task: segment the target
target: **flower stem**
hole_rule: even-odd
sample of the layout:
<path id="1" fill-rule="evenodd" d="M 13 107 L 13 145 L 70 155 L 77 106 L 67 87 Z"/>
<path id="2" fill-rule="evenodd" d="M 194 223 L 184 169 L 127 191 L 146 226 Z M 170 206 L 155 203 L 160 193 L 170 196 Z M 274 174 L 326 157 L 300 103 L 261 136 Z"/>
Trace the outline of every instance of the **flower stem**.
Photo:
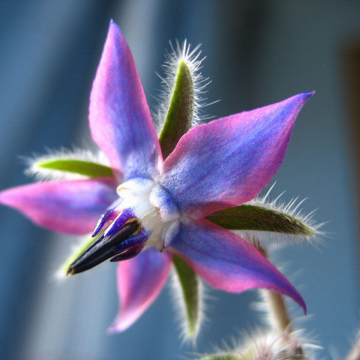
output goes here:
<path id="1" fill-rule="evenodd" d="M 290 345 L 289 348 L 291 357 L 295 357 L 301 359 L 307 359 L 304 353 L 304 351 L 301 343 L 292 336 L 293 331 L 292 320 L 289 313 L 288 308 L 285 301 L 284 296 L 279 293 L 269 290 L 263 290 L 263 297 L 266 302 L 268 306 L 269 318 L 271 325 L 273 329 L 284 342 L 285 344 Z M 257 241 L 254 245 L 261 254 L 266 258 L 268 258 L 268 254 L 265 248 Z M 360 359 L 353 357 L 345 360 L 355 360 Z"/>
<path id="2" fill-rule="evenodd" d="M 271 317 L 271 322 L 272 326 L 279 334 L 290 333 L 292 332 L 291 319 L 283 296 L 279 293 L 269 290 L 263 290 L 263 296 L 269 308 L 269 314 Z M 267 252 L 263 246 L 258 243 L 256 245 L 257 250 L 266 258 L 268 258 Z"/>
<path id="3" fill-rule="evenodd" d="M 277 333 L 281 334 L 286 333 L 291 333 L 292 331 L 291 320 L 285 303 L 284 298 L 281 294 L 268 290 L 263 291 L 263 296 L 268 305 L 271 316 L 273 318 L 272 325 L 274 329 Z"/>

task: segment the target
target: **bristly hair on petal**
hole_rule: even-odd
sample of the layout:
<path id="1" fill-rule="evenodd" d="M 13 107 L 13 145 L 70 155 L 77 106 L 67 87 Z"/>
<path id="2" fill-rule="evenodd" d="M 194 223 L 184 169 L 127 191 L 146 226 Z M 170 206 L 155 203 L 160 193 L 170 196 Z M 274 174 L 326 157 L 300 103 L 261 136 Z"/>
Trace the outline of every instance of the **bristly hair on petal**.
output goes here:
<path id="1" fill-rule="evenodd" d="M 203 108 L 209 105 L 203 97 L 205 87 L 211 82 L 208 78 L 204 78 L 200 72 L 202 64 L 206 57 L 201 57 L 200 45 L 199 45 L 192 49 L 190 44 L 185 40 L 181 46 L 177 40 L 175 47 L 170 41 L 170 51 L 166 52 L 164 64 L 162 66 L 164 73 L 164 77 L 158 74 L 157 74 L 161 80 L 160 92 L 157 97 L 158 103 L 155 113 L 153 116 L 156 127 L 160 131 L 165 120 L 174 89 L 177 70 L 180 62 L 184 62 L 190 71 L 193 82 L 193 90 L 194 98 L 192 124 L 193 126 L 204 120 L 211 118 L 201 114 Z"/>
<path id="2" fill-rule="evenodd" d="M 254 244 L 259 243 L 266 247 L 280 247 L 291 244 L 292 245 L 299 245 L 305 242 L 315 246 L 322 243 L 321 238 L 327 234 L 320 229 L 326 224 L 324 223 L 316 223 L 313 216 L 316 211 L 315 209 L 306 215 L 300 207 L 306 199 L 300 200 L 296 198 L 287 203 L 279 201 L 284 192 L 271 201 L 269 200 L 269 196 L 275 185 L 274 183 L 267 193 L 263 196 L 256 197 L 245 205 L 252 205 L 273 211 L 286 217 L 298 228 L 298 231 L 293 233 L 285 233 L 273 231 L 267 231 L 239 230 L 234 232 Z"/>
<path id="3" fill-rule="evenodd" d="M 33 156 L 28 158 L 23 158 L 27 165 L 27 168 L 24 173 L 29 176 L 34 176 L 36 181 L 65 180 L 73 180 L 86 178 L 88 177 L 75 172 L 63 171 L 52 169 L 42 166 L 44 164 L 52 162 L 60 159 L 63 160 L 75 160 L 98 164 L 108 167 L 109 163 L 107 159 L 102 152 L 95 153 L 91 151 L 74 147 L 72 150 L 64 148 L 54 151 L 46 148 L 47 154 L 41 155 L 33 154 Z"/>

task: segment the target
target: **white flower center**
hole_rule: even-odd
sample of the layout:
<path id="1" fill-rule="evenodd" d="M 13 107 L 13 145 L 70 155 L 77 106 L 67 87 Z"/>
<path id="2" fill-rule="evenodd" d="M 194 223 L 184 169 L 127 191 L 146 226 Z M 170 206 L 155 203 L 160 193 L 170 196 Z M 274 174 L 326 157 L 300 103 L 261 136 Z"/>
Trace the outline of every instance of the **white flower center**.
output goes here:
<path id="1" fill-rule="evenodd" d="M 131 209 L 137 219 L 141 222 L 142 226 L 149 234 L 149 238 L 146 243 L 145 248 L 153 246 L 162 251 L 169 246 L 172 240 L 176 235 L 179 229 L 179 222 L 180 214 L 176 205 L 167 191 L 154 181 L 148 179 L 136 178 L 128 181 L 120 185 L 117 189 L 118 194 L 121 200 L 120 209 Z"/>

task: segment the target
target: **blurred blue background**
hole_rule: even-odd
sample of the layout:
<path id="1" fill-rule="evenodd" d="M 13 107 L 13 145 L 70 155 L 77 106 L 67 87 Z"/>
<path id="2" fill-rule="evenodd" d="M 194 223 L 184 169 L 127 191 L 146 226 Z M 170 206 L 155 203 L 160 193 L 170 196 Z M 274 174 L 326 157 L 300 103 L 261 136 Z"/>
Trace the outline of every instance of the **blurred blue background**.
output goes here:
<path id="1" fill-rule="evenodd" d="M 358 209 L 354 150 L 349 105 L 346 94 L 345 63 L 341 53 L 353 40 L 360 42 L 360 1 L 195 1 L 137 0 L 115 1 L 80 0 L 73 1 L 53 0 L 12 1 L 0 0 L 0 189 L 31 182 L 23 175 L 24 163 L 20 157 L 63 147 L 92 145 L 87 126 L 88 98 L 110 19 L 114 19 L 121 27 L 132 50 L 150 105 L 154 109 L 159 80 L 154 72 L 160 73 L 164 53 L 169 41 L 188 39 L 193 46 L 201 43 L 205 59 L 203 74 L 213 79 L 207 94 L 209 101 L 222 100 L 206 109 L 207 113 L 219 117 L 279 101 L 299 92 L 316 90 L 316 94 L 307 104 L 300 114 L 284 164 L 276 176 L 275 196 L 286 190 L 283 200 L 288 202 L 292 197 L 308 198 L 303 207 L 306 213 L 317 208 L 317 222 L 329 221 L 324 228 L 328 235 L 318 249 L 308 246 L 287 249 L 277 255 L 277 263 L 298 288 L 307 302 L 309 315 L 298 324 L 327 349 L 319 351 L 319 358 L 330 357 L 339 358 L 347 353 L 359 326 L 359 296 Z M 45 360 L 100 360 L 185 359 L 195 353 L 211 351 L 224 340 L 229 342 L 242 329 L 253 329 L 261 320 L 248 306 L 257 298 L 255 292 L 233 295 L 210 290 L 207 311 L 209 321 L 204 327 L 196 348 L 180 341 L 169 289 L 165 288 L 156 302 L 136 324 L 123 334 L 108 336 L 106 330 L 116 313 L 118 304 L 114 264 L 106 263 L 91 271 L 58 283 L 53 275 L 77 238 L 57 235 L 38 228 L 13 210 L 1 207 L 0 220 L 1 235 L 0 268 L 0 359 Z M 296 317 L 302 313 L 294 306 Z"/>

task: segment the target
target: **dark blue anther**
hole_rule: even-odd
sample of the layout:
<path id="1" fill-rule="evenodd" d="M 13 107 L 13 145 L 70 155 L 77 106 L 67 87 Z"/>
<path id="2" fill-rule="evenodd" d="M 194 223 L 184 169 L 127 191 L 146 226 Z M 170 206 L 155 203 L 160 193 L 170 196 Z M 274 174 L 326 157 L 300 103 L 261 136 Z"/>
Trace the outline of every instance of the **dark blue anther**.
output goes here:
<path id="1" fill-rule="evenodd" d="M 121 212 L 104 232 L 104 236 L 107 237 L 114 235 L 123 227 L 125 223 L 132 219 L 137 219 L 131 209 L 126 209 Z"/>
<path id="2" fill-rule="evenodd" d="M 89 248 L 87 248 L 83 254 L 71 264 L 67 272 L 67 275 L 71 275 L 82 272 L 91 268 L 110 258 L 111 258 L 128 249 L 130 244 L 125 245 L 124 248 L 120 246 L 121 251 L 118 246 L 131 240 L 134 233 L 137 233 L 141 225 L 136 219 L 134 219 L 126 223 L 114 236 L 105 237 L 103 233 Z M 139 240 L 138 238 L 134 243 L 138 244 Z M 142 242 L 146 242 L 146 238 L 141 240 Z M 133 238 L 136 239 L 139 235 L 135 235 Z"/>
<path id="3" fill-rule="evenodd" d="M 110 259 L 110 262 L 117 262 L 126 260 L 130 259 L 134 257 L 140 253 L 144 247 L 144 245 L 139 245 L 131 248 L 124 252 L 117 255 Z"/>
<path id="4" fill-rule="evenodd" d="M 117 213 L 116 212 L 115 209 L 109 209 L 102 215 L 97 224 L 92 234 L 92 237 L 94 237 L 98 235 L 104 226 L 107 221 L 113 216 Z"/>

